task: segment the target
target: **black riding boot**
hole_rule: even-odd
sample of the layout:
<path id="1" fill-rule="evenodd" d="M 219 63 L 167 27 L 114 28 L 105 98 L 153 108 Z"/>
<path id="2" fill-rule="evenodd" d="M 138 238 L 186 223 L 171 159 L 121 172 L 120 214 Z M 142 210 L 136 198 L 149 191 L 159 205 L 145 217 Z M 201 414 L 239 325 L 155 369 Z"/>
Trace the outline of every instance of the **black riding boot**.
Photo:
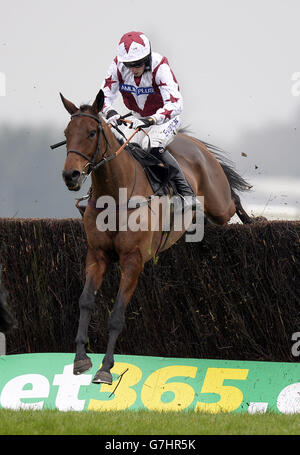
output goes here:
<path id="1" fill-rule="evenodd" d="M 201 205 L 196 197 L 194 192 L 188 182 L 176 159 L 172 156 L 170 152 L 162 147 L 155 147 L 151 149 L 151 153 L 169 168 L 170 177 L 175 184 L 178 192 L 183 198 L 185 208 L 191 205 L 194 210 L 196 206 L 200 207 Z"/>
<path id="2" fill-rule="evenodd" d="M 151 153 L 157 158 L 162 161 L 163 164 L 166 164 L 169 169 L 170 177 L 175 184 L 178 192 L 182 197 L 189 196 L 195 196 L 194 192 L 187 181 L 177 161 L 170 153 L 170 152 L 162 147 L 155 147 L 151 149 Z"/>

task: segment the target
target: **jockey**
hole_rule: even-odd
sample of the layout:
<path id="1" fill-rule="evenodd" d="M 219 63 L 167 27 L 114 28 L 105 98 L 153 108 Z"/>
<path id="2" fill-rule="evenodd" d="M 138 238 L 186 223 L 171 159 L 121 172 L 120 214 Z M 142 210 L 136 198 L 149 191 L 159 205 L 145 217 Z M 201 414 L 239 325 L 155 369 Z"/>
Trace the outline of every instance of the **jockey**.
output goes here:
<path id="1" fill-rule="evenodd" d="M 103 113 L 107 121 L 115 127 L 118 123 L 121 115 L 111 108 L 119 92 L 121 93 L 124 103 L 128 109 L 132 111 L 134 117 L 130 128 L 147 128 L 151 145 L 151 153 L 169 167 L 170 175 L 176 186 L 177 191 L 183 198 L 186 206 L 200 204 L 185 177 L 177 161 L 166 148 L 178 132 L 183 104 L 182 98 L 177 81 L 169 65 L 167 58 L 151 51 L 151 45 L 149 40 L 143 33 L 133 31 L 123 35 L 119 43 L 117 55 L 111 64 L 106 77 L 101 86 L 105 96 L 105 101 L 103 109 Z M 140 130 L 135 136 L 135 140 L 142 148 L 147 149 L 148 137 Z M 186 196 L 192 197 L 186 200 Z"/>

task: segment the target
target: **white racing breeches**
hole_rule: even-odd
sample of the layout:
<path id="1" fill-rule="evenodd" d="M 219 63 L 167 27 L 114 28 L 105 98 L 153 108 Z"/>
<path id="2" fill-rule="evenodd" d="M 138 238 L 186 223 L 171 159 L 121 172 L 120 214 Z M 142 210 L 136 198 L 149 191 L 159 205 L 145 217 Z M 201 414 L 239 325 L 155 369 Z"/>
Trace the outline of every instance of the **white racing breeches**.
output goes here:
<path id="1" fill-rule="evenodd" d="M 170 120 L 160 125 L 154 125 L 144 130 L 148 133 L 148 137 L 143 131 L 140 131 L 133 137 L 132 142 L 139 144 L 144 150 L 147 150 L 150 138 L 150 147 L 161 147 L 165 148 L 174 138 L 178 131 L 180 126 L 180 116 L 176 116 Z M 127 128 L 122 127 L 121 129 L 127 138 L 132 134 L 132 130 Z M 113 128 L 113 131 L 117 138 L 121 138 L 119 134 Z"/>

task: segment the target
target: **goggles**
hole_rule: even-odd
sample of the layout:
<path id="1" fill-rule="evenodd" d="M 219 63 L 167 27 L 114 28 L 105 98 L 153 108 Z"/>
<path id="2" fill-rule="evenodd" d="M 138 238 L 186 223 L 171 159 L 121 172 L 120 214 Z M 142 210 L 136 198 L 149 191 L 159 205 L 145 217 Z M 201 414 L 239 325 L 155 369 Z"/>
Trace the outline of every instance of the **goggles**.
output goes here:
<path id="1" fill-rule="evenodd" d="M 125 67 L 128 68 L 138 68 L 142 67 L 145 63 L 144 59 L 139 61 L 131 62 L 124 62 Z"/>
<path id="2" fill-rule="evenodd" d="M 146 67 L 149 66 L 150 58 L 151 58 L 151 54 L 150 54 L 145 57 L 141 59 L 135 61 L 129 62 L 123 62 L 126 68 L 139 68 L 145 65 Z"/>

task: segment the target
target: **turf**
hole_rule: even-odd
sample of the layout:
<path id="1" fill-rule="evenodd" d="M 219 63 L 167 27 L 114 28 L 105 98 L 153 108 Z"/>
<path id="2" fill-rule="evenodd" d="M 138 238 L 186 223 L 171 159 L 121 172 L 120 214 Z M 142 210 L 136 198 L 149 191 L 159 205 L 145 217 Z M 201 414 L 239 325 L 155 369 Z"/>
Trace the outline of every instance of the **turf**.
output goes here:
<path id="1" fill-rule="evenodd" d="M 56 410 L 27 410 L 15 411 L 1 409 L 0 414 L 0 435 L 300 435 L 300 414 L 285 415 L 269 412 L 260 415 L 238 414 L 207 414 L 192 412 L 172 413 L 145 411 L 97 412 L 88 411 L 78 412 L 63 412 Z"/>

